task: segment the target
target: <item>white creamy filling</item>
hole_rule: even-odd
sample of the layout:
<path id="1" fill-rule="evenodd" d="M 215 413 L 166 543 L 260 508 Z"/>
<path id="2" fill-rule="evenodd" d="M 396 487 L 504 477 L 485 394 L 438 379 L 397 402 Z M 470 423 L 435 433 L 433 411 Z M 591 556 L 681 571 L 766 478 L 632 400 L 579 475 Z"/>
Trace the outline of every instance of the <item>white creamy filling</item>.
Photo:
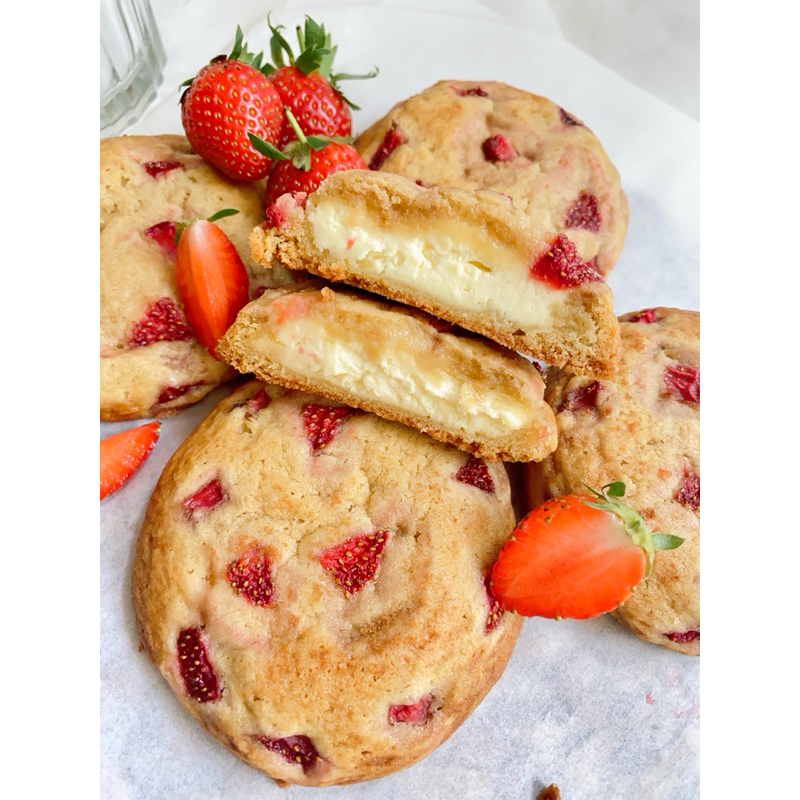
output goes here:
<path id="1" fill-rule="evenodd" d="M 386 279 L 424 294 L 441 304 L 462 312 L 489 313 L 523 329 L 545 327 L 549 321 L 556 294 L 528 275 L 529 267 L 513 249 L 479 240 L 474 230 L 465 224 L 448 223 L 448 232 L 428 230 L 423 235 L 373 229 L 353 219 L 348 210 L 333 202 L 321 201 L 307 212 L 316 246 L 328 252 L 333 260 L 345 262 L 361 274 Z"/>
<path id="2" fill-rule="evenodd" d="M 444 373 L 430 364 L 422 364 L 409 353 L 400 351 L 383 353 L 378 365 L 365 351 L 363 345 L 354 341 L 335 341 L 319 330 L 319 324 L 304 318 L 290 319 L 278 326 L 273 338 L 261 337 L 251 343 L 253 347 L 276 362 L 297 374 L 310 379 L 320 379 L 355 396 L 374 399 L 393 408 L 430 419 L 440 424 L 458 425 L 467 435 L 502 436 L 531 422 L 531 409 L 525 404 L 494 391 L 479 394 L 468 384 Z"/>

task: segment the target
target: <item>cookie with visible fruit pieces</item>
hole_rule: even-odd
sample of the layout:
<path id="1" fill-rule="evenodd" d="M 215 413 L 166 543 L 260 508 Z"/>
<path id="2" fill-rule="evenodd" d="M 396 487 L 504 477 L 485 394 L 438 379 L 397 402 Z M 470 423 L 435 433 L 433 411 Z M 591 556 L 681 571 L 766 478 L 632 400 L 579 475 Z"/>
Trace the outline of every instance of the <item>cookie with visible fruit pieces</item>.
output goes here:
<path id="1" fill-rule="evenodd" d="M 506 194 L 535 224 L 566 235 L 575 245 L 582 261 L 589 263 L 603 275 L 610 273 L 621 251 L 627 229 L 628 205 L 617 171 L 596 136 L 581 121 L 550 100 L 495 81 L 449 81 L 445 80 L 394 106 L 389 113 L 357 138 L 355 145 L 371 169 L 400 174 L 424 186 L 442 185 L 473 189 L 489 189 Z"/>
<path id="2" fill-rule="evenodd" d="M 100 140 L 100 412 L 101 420 L 110 421 L 169 415 L 202 399 L 208 392 L 235 374 L 228 365 L 214 359 L 195 337 L 179 297 L 175 279 L 175 224 L 197 217 L 204 218 L 228 207 L 241 212 L 217 223 L 234 244 L 250 275 L 252 293 L 259 287 L 291 282 L 290 274 L 282 270 L 266 274 L 251 259 L 247 242 L 250 230 L 262 220 L 261 185 L 232 182 L 194 153 L 183 136 L 164 135 L 160 136 L 125 136 Z"/>
<path id="3" fill-rule="evenodd" d="M 344 282 L 420 309 L 546 363 L 571 368 L 575 373 L 602 376 L 613 374 L 619 349 L 619 325 L 613 309 L 612 292 L 598 272 L 580 259 L 572 243 L 561 234 L 536 226 L 504 197 L 494 192 L 444 188 L 422 188 L 399 175 L 352 169 L 331 174 L 308 196 L 302 192 L 285 194 L 266 210 L 266 223 L 252 232 L 251 241 L 252 256 L 267 269 L 275 262 L 294 270 L 305 270 L 332 280 Z"/>
<path id="4" fill-rule="evenodd" d="M 700 520 L 700 397 L 699 312 L 667 308 L 650 308 L 620 317 L 623 348 L 619 371 L 613 381 L 579 378 L 555 370 L 548 374 L 546 397 L 555 411 L 559 441 L 558 449 L 542 463 L 526 466 L 530 505 L 537 505 L 547 498 L 586 490 L 584 485 L 599 486 L 613 480 L 623 481 L 627 488 L 626 502 L 638 511 L 652 531 L 679 536 L 685 540 L 678 549 L 657 553 L 649 580 L 612 614 L 641 638 L 686 654 L 700 655 Z"/>
<path id="5" fill-rule="evenodd" d="M 219 344 L 219 355 L 239 370 L 269 382 L 317 393 L 411 426 L 469 452 L 491 460 L 524 461 L 541 460 L 556 447 L 556 431 L 552 411 L 543 398 L 544 383 L 536 367 L 518 354 L 413 309 L 337 285 L 317 281 L 267 291 L 244 308 Z"/>
<path id="6" fill-rule="evenodd" d="M 488 572 L 514 521 L 507 475 L 501 463 L 489 464 L 406 427 L 314 396 L 253 381 L 226 397 L 170 459 L 152 496 L 135 553 L 132 584 L 135 612 L 145 649 L 190 714 L 237 756 L 281 783 L 321 786 L 373 779 L 410 765 L 442 743 L 472 711 L 503 672 L 521 626 L 521 618 L 502 612 L 487 590 Z"/>

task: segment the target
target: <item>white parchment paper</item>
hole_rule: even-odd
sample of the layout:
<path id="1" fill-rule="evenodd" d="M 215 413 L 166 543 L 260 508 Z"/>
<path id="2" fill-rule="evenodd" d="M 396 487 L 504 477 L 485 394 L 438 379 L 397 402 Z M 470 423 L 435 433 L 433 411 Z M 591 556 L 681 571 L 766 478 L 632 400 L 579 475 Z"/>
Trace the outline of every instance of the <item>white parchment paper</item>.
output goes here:
<path id="1" fill-rule="evenodd" d="M 130 599 L 130 575 L 134 546 L 150 494 L 169 456 L 226 392 L 223 388 L 197 406 L 163 422 L 161 439 L 140 473 L 101 505 L 101 798 L 137 800 L 236 800 L 313 797 L 361 800 L 424 798 L 471 800 L 531 800 L 547 783 L 559 784 L 564 800 L 598 798 L 679 799 L 699 797 L 699 661 L 638 641 L 608 618 L 583 622 L 528 619 L 505 674 L 478 709 L 447 742 L 415 766 L 378 781 L 346 787 L 283 790 L 227 752 L 189 718 L 139 646 Z M 355 114 L 354 131 L 366 128 L 396 102 L 441 79 L 501 80 L 549 97 L 585 121 L 601 140 L 621 174 L 630 205 L 630 227 L 623 254 L 609 279 L 618 313 L 660 304 L 699 310 L 699 126 L 693 120 L 630 83 L 565 41 L 545 3 L 526 3 L 525 25 L 511 24 L 487 2 L 442 0 L 434 5 L 448 13 L 425 12 L 432 4 L 388 0 L 357 5 L 349 2 L 273 2 L 273 21 L 286 24 L 290 32 L 307 11 L 326 23 L 340 46 L 339 70 L 364 71 L 376 64 L 382 69 L 379 78 L 349 85 L 349 94 L 363 109 Z M 264 6 L 244 0 L 163 0 L 153 2 L 169 59 L 158 101 L 128 133 L 181 133 L 177 87 L 213 55 L 227 51 L 238 22 L 252 43 L 267 43 Z M 101 424 L 101 438 L 139 423 Z"/>

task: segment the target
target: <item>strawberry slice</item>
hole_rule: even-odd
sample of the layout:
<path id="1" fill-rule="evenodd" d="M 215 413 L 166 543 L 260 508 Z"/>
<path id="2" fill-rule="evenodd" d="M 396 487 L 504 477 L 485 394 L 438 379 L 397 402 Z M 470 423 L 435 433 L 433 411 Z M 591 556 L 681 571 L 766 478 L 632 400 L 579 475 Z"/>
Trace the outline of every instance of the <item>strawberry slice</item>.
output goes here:
<path id="1" fill-rule="evenodd" d="M 418 699 L 416 703 L 404 705 L 389 705 L 388 720 L 390 724 L 407 723 L 414 725 L 422 725 L 429 719 L 430 708 L 433 698 L 430 694 Z"/>
<path id="2" fill-rule="evenodd" d="M 603 487 L 602 493 L 568 495 L 549 500 L 531 512 L 522 520 L 504 545 L 492 570 L 491 591 L 501 606 L 526 616 L 586 619 L 611 611 L 629 598 L 636 585 L 649 574 L 655 550 L 675 549 L 683 540 L 672 535 L 650 533 L 639 514 L 619 500 L 625 491 L 624 483 L 616 482 Z"/>
<path id="3" fill-rule="evenodd" d="M 151 422 L 138 427 L 121 432 L 105 439 L 100 442 L 100 496 L 101 500 L 122 486 L 141 466 L 148 457 L 160 435 L 160 422 Z"/>
<path id="4" fill-rule="evenodd" d="M 249 301 L 249 278 L 245 267 L 236 249 L 225 234 L 214 222 L 207 220 L 196 220 L 186 225 L 181 232 L 177 250 L 175 276 L 180 298 L 188 319 L 198 340 L 213 356 L 219 340 L 234 321 L 239 311 Z"/>
<path id="5" fill-rule="evenodd" d="M 374 579 L 378 570 L 380 558 L 388 540 L 388 530 L 379 530 L 373 533 L 357 535 L 340 544 L 325 550 L 319 557 L 320 564 L 336 581 L 347 596 L 352 596 L 362 589 L 366 584 Z"/>

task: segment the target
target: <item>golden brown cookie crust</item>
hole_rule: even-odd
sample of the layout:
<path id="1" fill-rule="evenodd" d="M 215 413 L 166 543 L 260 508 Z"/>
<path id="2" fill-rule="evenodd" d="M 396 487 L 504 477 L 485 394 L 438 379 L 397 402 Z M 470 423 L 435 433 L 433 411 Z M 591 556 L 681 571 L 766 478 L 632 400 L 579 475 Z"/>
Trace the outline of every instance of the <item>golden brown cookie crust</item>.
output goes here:
<path id="1" fill-rule="evenodd" d="M 222 401 L 170 459 L 152 496 L 136 549 L 132 581 L 134 608 L 145 649 L 189 712 L 235 755 L 281 782 L 320 786 L 374 779 L 411 764 L 445 740 L 476 706 L 503 671 L 522 623 L 519 617 L 506 613 L 487 631 L 492 609 L 485 587 L 485 577 L 514 521 L 507 476 L 501 463 L 483 465 L 492 483 L 491 492 L 456 478 L 469 460 L 464 453 L 374 415 L 355 412 L 340 421 L 332 440 L 314 452 L 303 423 L 303 407 L 310 403 L 332 405 L 323 399 L 252 381 Z M 350 597 L 321 565 L 320 554 L 357 534 L 386 530 L 388 540 L 373 579 Z M 216 701 L 201 703 L 187 696 L 178 666 L 176 640 L 187 627 L 199 630 L 222 692 Z M 232 561 L 255 546 L 269 553 L 273 603 L 257 606 L 233 590 L 229 571 Z M 307 771 L 266 748 L 258 737 L 285 737 L 308 735 L 323 760 Z M 389 722 L 390 705 L 410 705 L 429 695 L 432 700 L 424 722 Z M 184 502 L 212 480 L 219 480 L 225 500 L 190 514 Z"/>
<path id="2" fill-rule="evenodd" d="M 554 365 L 567 367 L 576 373 L 601 377 L 613 374 L 619 354 L 619 326 L 614 312 L 612 292 L 604 282 L 592 282 L 554 292 L 553 301 L 557 307 L 551 325 L 538 329 L 520 330 L 517 325 L 485 308 L 466 311 L 455 309 L 420 290 L 413 290 L 386 273 L 380 279 L 355 271 L 346 261 L 331 259 L 328 253 L 317 248 L 308 214 L 325 202 L 337 202 L 353 210 L 354 215 L 367 220 L 378 229 L 401 228 L 411 232 L 442 221 L 469 225 L 482 240 L 499 244 L 529 261 L 550 249 L 553 232 L 532 228 L 529 221 L 496 192 L 473 192 L 457 189 L 423 189 L 407 179 L 386 173 L 351 170 L 330 175 L 307 200 L 304 213 L 295 213 L 280 229 L 263 225 L 253 231 L 250 242 L 253 258 L 267 269 L 275 262 L 292 270 L 304 270 L 331 280 L 343 282 L 417 308 L 484 336 L 508 348 Z"/>
<path id="3" fill-rule="evenodd" d="M 541 460 L 556 447 L 556 431 L 552 411 L 543 398 L 544 384 L 535 366 L 521 357 L 484 339 L 439 330 L 419 311 L 336 285 L 328 286 L 318 281 L 287 288 L 269 290 L 241 311 L 236 321 L 220 342 L 218 354 L 242 373 L 251 373 L 265 381 L 318 394 L 404 424 L 488 460 L 524 461 Z M 468 432 L 457 423 L 419 413 L 402 394 L 394 405 L 376 396 L 370 383 L 362 383 L 357 393 L 337 385 L 335 372 L 306 375 L 259 350 L 259 339 L 276 340 L 288 314 L 310 320 L 325 343 L 343 341 L 347 352 L 358 352 L 369 365 L 370 375 L 382 375 L 382 362 L 400 348 L 400 354 L 410 354 L 418 364 L 429 364 L 436 375 L 446 375 L 457 385 L 469 388 L 468 398 L 458 397 L 463 407 L 474 397 L 483 398 L 498 393 L 514 398 L 531 416 L 530 421 L 516 430 L 506 427 L 501 435 Z M 324 355 L 317 357 L 307 341 L 302 342 L 303 364 L 326 360 Z M 431 403 L 439 398 L 429 393 Z"/>

